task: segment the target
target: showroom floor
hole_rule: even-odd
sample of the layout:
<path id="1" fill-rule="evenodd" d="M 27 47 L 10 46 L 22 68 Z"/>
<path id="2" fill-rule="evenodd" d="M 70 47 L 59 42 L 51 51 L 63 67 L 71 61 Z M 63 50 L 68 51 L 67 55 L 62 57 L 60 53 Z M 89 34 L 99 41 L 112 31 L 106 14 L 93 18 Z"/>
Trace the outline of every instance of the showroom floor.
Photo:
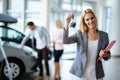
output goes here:
<path id="1" fill-rule="evenodd" d="M 103 63 L 105 72 L 105 76 L 104 80 L 120 80 L 120 57 L 113 57 L 108 61 L 104 61 Z M 78 78 L 74 76 L 69 73 L 69 70 L 74 59 L 74 54 L 70 53 L 72 54 L 63 54 L 63 55 L 60 62 L 61 68 L 61 80 L 80 80 Z M 30 73 L 24 74 L 21 78 L 20 80 L 33 80 L 37 77 L 38 73 L 39 72 L 33 72 L 35 73 L 32 72 Z M 52 80 L 54 69 L 53 59 L 49 61 L 50 67 L 50 69 L 51 75 L 49 80 Z M 45 75 L 43 80 L 47 80 Z"/>

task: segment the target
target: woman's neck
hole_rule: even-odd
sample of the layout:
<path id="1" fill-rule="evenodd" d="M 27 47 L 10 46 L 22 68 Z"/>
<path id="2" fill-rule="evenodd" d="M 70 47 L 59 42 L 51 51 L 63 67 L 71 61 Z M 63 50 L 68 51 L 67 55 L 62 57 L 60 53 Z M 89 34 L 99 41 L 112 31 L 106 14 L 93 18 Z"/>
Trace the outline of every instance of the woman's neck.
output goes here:
<path id="1" fill-rule="evenodd" d="M 99 39 L 98 38 L 98 34 L 96 29 L 92 29 L 88 31 L 88 39 L 93 40 Z"/>
<path id="2" fill-rule="evenodd" d="M 91 29 L 89 31 L 88 29 L 88 34 L 91 33 L 89 34 L 93 34 L 97 33 L 97 30 L 95 29 Z"/>

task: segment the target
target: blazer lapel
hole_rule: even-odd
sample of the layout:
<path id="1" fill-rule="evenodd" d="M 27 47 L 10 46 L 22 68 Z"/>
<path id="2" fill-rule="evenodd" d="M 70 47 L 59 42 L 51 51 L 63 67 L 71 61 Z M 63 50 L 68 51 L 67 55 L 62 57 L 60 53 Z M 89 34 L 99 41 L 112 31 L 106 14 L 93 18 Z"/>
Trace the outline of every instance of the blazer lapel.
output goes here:
<path id="1" fill-rule="evenodd" d="M 98 29 L 98 46 L 97 51 L 98 55 L 97 53 L 97 59 L 99 56 L 100 49 L 101 47 L 102 35 Z"/>
<path id="2" fill-rule="evenodd" d="M 85 51 L 87 51 L 88 45 L 88 36 L 86 32 L 85 31 L 82 35 L 83 39 L 83 44 Z"/>

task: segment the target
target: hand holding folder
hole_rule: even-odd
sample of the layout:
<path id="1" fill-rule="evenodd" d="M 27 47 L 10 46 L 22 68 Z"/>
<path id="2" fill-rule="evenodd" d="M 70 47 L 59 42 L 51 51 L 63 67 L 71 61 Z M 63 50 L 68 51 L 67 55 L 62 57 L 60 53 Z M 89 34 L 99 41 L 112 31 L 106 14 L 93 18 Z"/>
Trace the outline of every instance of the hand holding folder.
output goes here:
<path id="1" fill-rule="evenodd" d="M 114 40 L 110 42 L 105 49 L 106 52 L 110 51 L 110 50 L 116 41 Z M 98 61 L 102 59 L 102 57 L 100 57 L 96 60 Z"/>

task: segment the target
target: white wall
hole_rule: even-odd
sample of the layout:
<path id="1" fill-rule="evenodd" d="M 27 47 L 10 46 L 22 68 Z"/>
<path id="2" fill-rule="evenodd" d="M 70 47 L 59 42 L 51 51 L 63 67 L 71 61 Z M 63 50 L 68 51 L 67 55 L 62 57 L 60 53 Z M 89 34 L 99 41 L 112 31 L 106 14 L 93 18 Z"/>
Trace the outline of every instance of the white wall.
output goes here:
<path id="1" fill-rule="evenodd" d="M 115 46 L 113 47 L 111 51 L 112 51 L 112 55 L 119 56 L 120 56 L 120 34 L 119 36 L 120 32 L 120 8 L 119 10 L 120 6 L 120 0 L 112 0 L 112 25 L 110 33 L 111 33 L 111 37 L 110 35 L 111 40 L 116 40 Z"/>

